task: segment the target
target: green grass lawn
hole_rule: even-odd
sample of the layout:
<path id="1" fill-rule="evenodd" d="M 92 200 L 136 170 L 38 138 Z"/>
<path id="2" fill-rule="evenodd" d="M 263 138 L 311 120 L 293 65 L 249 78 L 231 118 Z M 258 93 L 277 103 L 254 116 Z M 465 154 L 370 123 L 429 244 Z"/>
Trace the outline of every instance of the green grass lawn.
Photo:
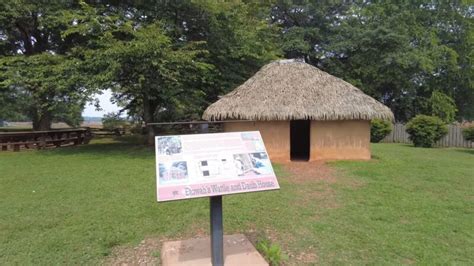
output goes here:
<path id="1" fill-rule="evenodd" d="M 276 165 L 281 191 L 242 194 L 224 197 L 225 233 L 246 233 L 252 240 L 267 238 L 280 245 L 288 255 L 290 264 L 314 263 L 389 264 L 411 263 L 430 264 L 443 264 L 447 263 L 474 264 L 474 151 L 465 149 L 426 149 L 394 144 L 375 144 L 373 148 L 374 161 L 356 162 L 334 162 L 329 165 L 337 170 L 335 181 L 307 180 L 295 182 L 289 174 Z M 41 151 L 0 152 L 0 264 L 94 264 L 103 262 L 116 246 L 134 246 L 147 237 L 174 239 L 190 237 L 208 232 L 209 214 L 207 198 L 157 204 L 155 200 L 155 171 L 153 150 L 123 138 L 118 140 L 103 139 L 95 140 L 89 145 Z"/>

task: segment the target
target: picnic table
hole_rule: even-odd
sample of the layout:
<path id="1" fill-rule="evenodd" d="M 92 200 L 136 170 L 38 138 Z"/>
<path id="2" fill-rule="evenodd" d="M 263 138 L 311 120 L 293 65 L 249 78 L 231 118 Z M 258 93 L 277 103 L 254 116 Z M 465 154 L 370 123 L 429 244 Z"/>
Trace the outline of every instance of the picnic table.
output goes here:
<path id="1" fill-rule="evenodd" d="M 1 150 L 5 151 L 9 150 L 18 151 L 23 147 L 27 149 L 33 148 L 42 149 L 51 146 L 55 146 L 57 147 L 69 145 L 73 145 L 88 144 L 92 136 L 90 129 L 86 128 L 77 128 L 73 129 L 66 129 L 43 131 L 35 131 L 27 132 L 29 131 L 17 132 L 0 132 L 0 142 Z"/>

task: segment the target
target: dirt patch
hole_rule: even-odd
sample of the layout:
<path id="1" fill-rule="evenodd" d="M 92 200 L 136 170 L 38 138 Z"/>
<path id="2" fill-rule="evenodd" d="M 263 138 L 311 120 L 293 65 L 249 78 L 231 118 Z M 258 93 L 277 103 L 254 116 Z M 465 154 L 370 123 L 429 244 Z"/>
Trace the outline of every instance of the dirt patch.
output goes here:
<path id="1" fill-rule="evenodd" d="M 317 262 L 318 261 L 318 257 L 315 251 L 312 251 L 310 250 L 306 252 L 301 252 L 294 258 L 298 261 L 293 265 L 304 265 L 313 264 Z"/>
<path id="2" fill-rule="evenodd" d="M 313 162 L 291 162 L 283 164 L 284 169 L 287 171 L 288 175 L 285 179 L 293 183 L 303 183 L 319 181 L 326 181 L 330 183 L 334 183 L 337 179 L 337 175 L 335 170 L 326 165 L 325 161 L 317 161 Z"/>
<path id="3" fill-rule="evenodd" d="M 160 265 L 160 251 L 162 246 L 165 239 L 153 238 L 149 238 L 140 242 L 139 246 L 133 247 L 117 247 L 113 250 L 111 255 L 107 258 L 104 264 L 107 265 Z"/>
<path id="4" fill-rule="evenodd" d="M 316 161 L 314 162 L 290 162 L 282 165 L 287 174 L 283 178 L 289 182 L 295 184 L 300 196 L 294 199 L 296 206 L 311 206 L 316 204 L 320 207 L 323 206 L 326 208 L 338 208 L 339 206 L 335 198 L 335 192 L 332 186 L 335 183 L 340 180 L 340 173 L 326 164 L 324 161 Z M 315 213 L 315 220 L 319 219 Z"/>
<path id="5" fill-rule="evenodd" d="M 291 183 L 298 184 L 307 184 L 311 183 L 328 184 L 328 185 L 336 183 L 343 184 L 355 189 L 362 187 L 366 184 L 363 181 L 350 176 L 343 170 L 332 167 L 325 161 L 315 161 L 313 162 L 289 162 L 283 164 L 283 168 L 286 172 L 286 174 L 283 178 Z M 329 185 L 326 187 L 330 189 Z"/>
<path id="6" fill-rule="evenodd" d="M 402 264 L 407 265 L 412 265 L 416 263 L 416 262 L 415 260 L 406 258 L 407 259 L 403 259 L 402 262 Z"/>
<path id="7" fill-rule="evenodd" d="M 304 250 L 292 252 L 288 250 L 285 254 L 287 255 L 287 259 L 284 264 L 285 265 L 313 265 L 317 263 L 319 259 L 317 252 L 313 246 L 309 246 L 304 249 Z"/>
<path id="8" fill-rule="evenodd" d="M 274 230 L 270 228 L 266 228 L 262 230 L 257 230 L 256 231 L 255 226 L 251 225 L 251 228 L 245 231 L 244 234 L 255 247 L 259 241 L 266 240 L 270 241 L 272 243 L 277 243 L 281 244 L 284 249 L 285 249 L 289 248 L 281 241 L 282 238 L 288 240 L 292 240 L 293 235 L 287 234 L 283 232 L 277 232 Z"/>
<path id="9" fill-rule="evenodd" d="M 363 187 L 367 184 L 362 180 L 358 178 L 353 176 L 346 170 L 340 169 L 336 169 L 338 170 L 334 170 L 336 174 L 339 183 L 349 187 L 349 188 L 356 189 Z"/>

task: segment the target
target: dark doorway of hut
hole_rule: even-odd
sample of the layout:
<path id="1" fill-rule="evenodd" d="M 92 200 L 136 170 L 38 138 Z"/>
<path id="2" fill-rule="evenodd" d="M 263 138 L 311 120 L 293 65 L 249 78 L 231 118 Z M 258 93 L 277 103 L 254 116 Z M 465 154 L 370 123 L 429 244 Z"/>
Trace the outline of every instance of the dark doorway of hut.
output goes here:
<path id="1" fill-rule="evenodd" d="M 310 120 L 290 120 L 290 157 L 292 161 L 308 161 L 310 157 Z"/>

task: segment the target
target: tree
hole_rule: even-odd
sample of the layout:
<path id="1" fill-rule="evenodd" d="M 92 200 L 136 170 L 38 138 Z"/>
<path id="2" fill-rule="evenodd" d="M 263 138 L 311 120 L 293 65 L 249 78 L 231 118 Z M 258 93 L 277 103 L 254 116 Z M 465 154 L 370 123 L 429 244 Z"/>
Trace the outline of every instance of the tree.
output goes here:
<path id="1" fill-rule="evenodd" d="M 49 130 L 51 123 L 54 119 L 62 118 L 61 121 L 65 121 L 74 126 L 78 125 L 81 119 L 82 110 L 86 99 L 84 95 L 85 88 L 81 86 L 79 77 L 74 77 L 76 69 L 76 60 L 62 56 L 45 53 L 28 56 L 16 56 L 5 58 L 0 62 L 0 69 L 2 69 L 0 76 L 3 81 L 0 86 L 4 88 L 9 88 L 12 97 L 22 104 L 21 106 L 16 106 L 18 113 L 21 113 L 32 119 L 34 130 Z"/>
<path id="2" fill-rule="evenodd" d="M 431 80 L 430 85 L 434 90 L 438 90 L 453 98 L 458 110 L 456 118 L 460 120 L 464 119 L 469 120 L 474 120 L 474 86 L 472 81 L 474 76 L 473 60 L 474 58 L 474 33 L 473 29 L 474 23 L 474 10 L 471 2 L 467 1 L 441 1 L 428 6 L 430 11 L 425 18 L 425 26 L 434 28 L 438 43 L 451 51 L 450 56 L 445 56 L 444 61 L 452 61 L 452 64 L 448 64 L 437 69 L 436 75 L 431 76 Z"/>
<path id="3" fill-rule="evenodd" d="M 173 47 L 192 46 L 194 42 L 200 44 L 199 50 L 207 51 L 204 61 L 213 66 L 213 71 L 208 73 L 206 84 L 202 89 L 204 100 L 195 111 L 195 117 L 200 118 L 200 114 L 208 104 L 215 101 L 219 95 L 227 92 L 243 82 L 258 70 L 264 64 L 280 56 L 276 40 L 277 36 L 276 29 L 266 21 L 270 6 L 266 4 L 254 3 L 202 1 L 163 1 L 151 5 L 137 1 L 126 5 L 112 3 L 108 6 L 96 5 L 96 8 L 105 9 L 110 13 L 112 9 L 120 16 L 119 21 L 131 23 L 135 27 L 145 26 L 159 21 L 164 30 L 163 34 L 167 36 Z"/>
<path id="4" fill-rule="evenodd" d="M 220 2 L 212 1 L 159 1 L 153 4 L 141 1 L 75 1 L 40 3 L 24 0 L 0 1 L 0 64 L 6 74 L 0 74 L 1 90 L 0 101 L 15 103 L 2 105 L 2 116 L 25 116 L 35 119 L 50 116 L 54 119 L 76 121 L 82 101 L 99 88 L 113 88 L 117 102 L 137 116 L 144 116 L 140 99 L 123 92 L 125 87 L 141 88 L 148 92 L 150 84 L 121 86 L 110 81 L 116 79 L 111 70 L 113 65 L 105 65 L 108 73 L 100 73 L 105 61 L 94 56 L 104 51 L 123 59 L 118 53 L 131 58 L 142 58 L 143 54 L 135 56 L 122 48 L 134 50 L 126 42 L 140 43 L 146 28 L 151 28 L 167 39 L 166 51 L 182 52 L 191 58 L 191 68 L 196 66 L 194 62 L 206 64 L 205 73 L 195 69 L 188 73 L 203 75 L 198 77 L 178 76 L 175 82 L 188 85 L 194 100 L 169 101 L 152 119 L 156 121 L 199 118 L 201 112 L 210 103 L 248 78 L 264 64 L 283 55 L 289 58 L 299 57 L 316 66 L 351 83 L 390 107 L 399 121 L 406 121 L 420 113 L 431 114 L 433 108 L 430 99 L 439 92 L 452 98 L 458 110 L 455 119 L 474 119 L 473 52 L 473 23 L 474 9 L 464 1 L 423 3 L 418 1 L 401 3 L 372 1 L 332 3 L 328 2 L 278 0 L 269 2 L 243 1 Z M 49 86 L 48 80 L 35 84 L 29 83 L 16 74 L 31 67 L 31 71 L 41 70 L 36 74 L 27 73 L 31 79 L 48 79 L 50 74 L 43 71 L 53 65 L 55 76 L 67 79 L 56 92 L 51 86 L 32 90 L 33 86 Z M 45 110 L 24 112 L 22 101 L 35 104 Z M 138 72 L 130 80 L 138 81 L 137 76 L 143 68 L 134 60 L 125 64 Z M 170 68 L 168 64 L 177 58 L 158 62 L 165 69 Z M 72 94 L 66 105 L 61 103 L 65 94 Z M 39 57 L 50 58 L 42 63 Z M 59 71 L 59 65 L 65 67 L 65 71 Z M 46 90 L 51 97 L 43 97 Z M 64 62 L 52 59 L 56 56 Z M 46 103 L 41 99 L 58 103 Z"/>
<path id="5" fill-rule="evenodd" d="M 86 61 L 95 62 L 91 69 L 99 69 L 91 86 L 98 85 L 101 89 L 112 88 L 116 100 L 129 115 L 141 116 L 144 122 L 167 121 L 198 119 L 208 103 L 216 100 L 218 95 L 226 92 L 245 80 L 261 66 L 278 55 L 278 50 L 271 40 L 273 30 L 258 17 L 252 16 L 256 10 L 245 4 L 182 1 L 184 2 L 165 2 L 150 6 L 143 6 L 138 3 L 134 5 L 135 9 L 126 8 L 119 5 L 94 5 L 96 17 L 89 17 L 90 22 L 100 20 L 101 14 L 113 12 L 112 18 L 105 22 L 102 28 L 108 28 L 103 34 L 102 41 L 97 44 L 97 50 L 88 54 Z M 154 136 L 153 127 L 148 127 L 148 139 L 151 144 Z"/>
<path id="6" fill-rule="evenodd" d="M 439 91 L 453 98 L 459 111 L 458 118 L 471 119 L 474 98 L 472 59 L 472 36 L 473 8 L 465 2 L 434 3 L 406 2 L 400 3 L 367 1 L 352 3 L 328 3 L 305 1 L 277 1 L 272 10 L 271 18 L 274 24 L 281 26 L 281 45 L 287 57 L 303 57 L 308 62 L 353 84 L 390 107 L 399 121 L 406 121 L 417 114 L 424 113 L 427 108 L 426 104 L 434 91 Z"/>
<path id="7" fill-rule="evenodd" d="M 21 108 L 25 102 L 20 95 L 17 95 L 13 89 L 9 88 L 0 87 L 0 121 L 12 120 L 15 121 L 23 121 L 27 119 L 27 117 L 23 115 Z"/>
<path id="8" fill-rule="evenodd" d="M 29 101 L 36 109 L 23 112 L 44 129 L 53 118 L 74 121 L 81 106 L 91 93 L 100 89 L 111 88 L 118 103 L 133 116 L 142 116 L 145 121 L 188 119 L 198 119 L 204 108 L 222 94 L 244 81 L 264 64 L 280 55 L 275 40 L 275 29 L 264 20 L 270 6 L 261 3 L 190 1 L 166 1 L 154 3 L 106 1 L 72 2 L 43 4 L 20 0 L 0 3 L 0 31 L 6 36 L 0 40 L 1 53 L 5 55 L 0 64 L 5 70 L 2 82 L 4 88 L 24 98 L 31 97 Z M 59 81 L 61 76 L 63 80 L 60 88 L 55 88 L 53 82 Z M 62 104 L 65 95 L 72 95 L 66 104 Z M 26 76 L 17 75 L 22 71 L 28 72 Z M 48 72 L 49 67 L 55 71 Z M 101 53 L 108 56 L 97 56 Z M 155 45 L 148 42 L 156 41 Z"/>
<path id="9" fill-rule="evenodd" d="M 439 91 L 433 91 L 432 95 L 429 100 L 431 115 L 439 117 L 443 122 L 448 123 L 452 123 L 455 119 L 455 115 L 457 110 L 453 99 L 445 94 Z"/>
<path id="10" fill-rule="evenodd" d="M 212 70 L 212 66 L 201 61 L 199 57 L 204 51 L 199 49 L 199 42 L 178 48 L 172 47 L 170 38 L 165 35 L 159 24 L 151 24 L 135 30 L 125 27 L 124 32 L 129 36 L 122 41 L 111 36 L 103 40 L 107 45 L 98 56 L 94 58 L 96 63 L 102 70 L 95 80 L 103 89 L 112 88 L 117 99 L 124 103 L 124 108 L 132 115 L 141 115 L 145 123 L 151 123 L 162 117 L 179 113 L 185 113 L 193 109 L 193 105 L 200 104 L 202 92 L 199 85 L 205 81 L 206 73 Z M 155 133 L 153 127 L 148 127 L 148 143 L 153 143 Z"/>
<path id="11" fill-rule="evenodd" d="M 0 32 L 2 36 L 0 40 L 0 54 L 4 55 L 0 59 L 0 87 L 2 94 L 0 98 L 14 100 L 11 104 L 3 107 L 10 111 L 10 116 L 25 116 L 33 121 L 33 129 L 38 130 L 49 130 L 52 121 L 57 120 L 66 122 L 73 126 L 77 126 L 82 118 L 81 113 L 85 102 L 92 92 L 82 85 L 87 79 L 81 69 L 83 63 L 80 57 L 80 47 L 85 47 L 93 40 L 94 32 L 86 34 L 75 34 L 68 32 L 71 28 L 81 28 L 80 16 L 88 6 L 81 2 L 51 3 L 47 4 L 19 0 L 0 2 Z"/>

